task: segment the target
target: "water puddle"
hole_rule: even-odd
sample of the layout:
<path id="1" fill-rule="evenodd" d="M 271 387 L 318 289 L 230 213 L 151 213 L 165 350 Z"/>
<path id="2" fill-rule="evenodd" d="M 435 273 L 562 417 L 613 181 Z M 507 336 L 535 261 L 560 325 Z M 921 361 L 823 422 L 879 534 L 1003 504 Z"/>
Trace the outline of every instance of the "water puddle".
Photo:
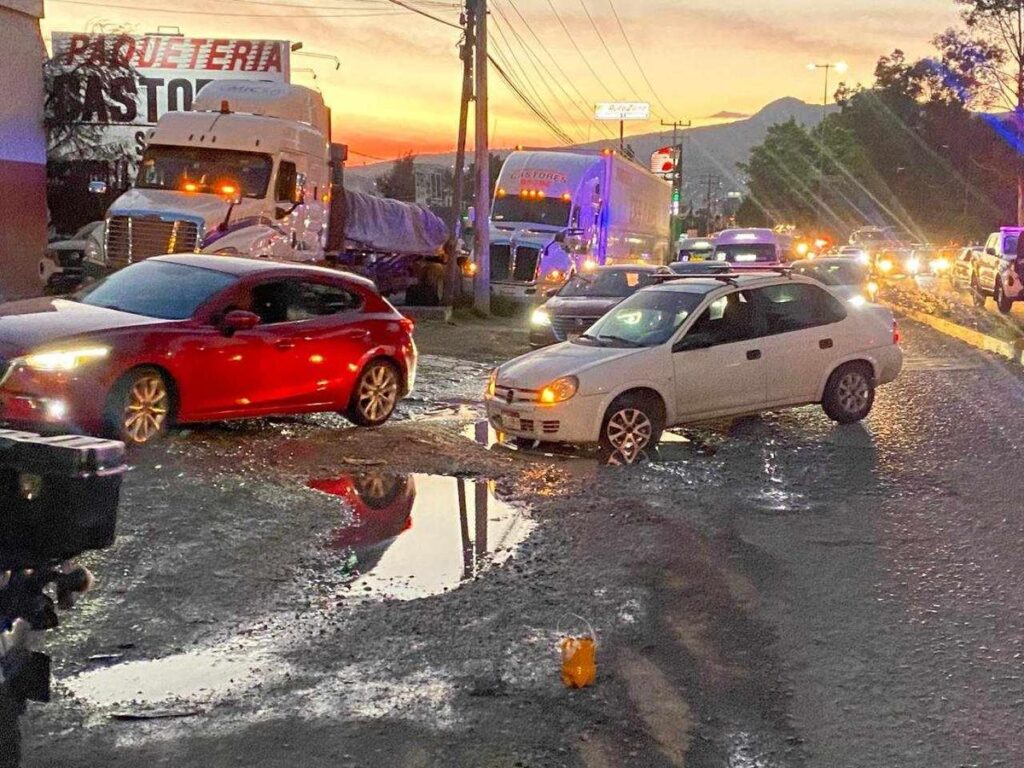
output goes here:
<path id="1" fill-rule="evenodd" d="M 143 714 L 152 708 L 186 700 L 190 702 L 207 702 L 229 694 L 241 692 L 268 681 L 268 675 L 279 677 L 284 675 L 283 663 L 279 660 L 272 665 L 269 659 L 259 655 L 232 656 L 221 652 L 197 651 L 154 660 L 134 661 L 87 671 L 62 682 L 75 696 L 101 706 L 130 706 L 131 711 Z"/>
<path id="2" fill-rule="evenodd" d="M 400 475 L 376 471 L 308 482 L 309 488 L 338 497 L 353 511 L 354 523 L 330 532 L 327 546 L 341 554 L 349 590 L 360 595 L 375 595 L 391 599 L 410 600 L 444 593 L 504 562 L 530 534 L 536 525 L 520 510 L 498 498 L 493 482 L 424 474 Z"/>

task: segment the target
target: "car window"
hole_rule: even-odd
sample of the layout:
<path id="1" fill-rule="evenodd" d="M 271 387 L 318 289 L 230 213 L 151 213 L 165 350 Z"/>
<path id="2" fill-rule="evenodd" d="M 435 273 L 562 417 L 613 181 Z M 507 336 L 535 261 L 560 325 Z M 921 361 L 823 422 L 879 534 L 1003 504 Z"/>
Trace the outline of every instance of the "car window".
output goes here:
<path id="1" fill-rule="evenodd" d="M 676 351 L 690 350 L 746 341 L 763 335 L 763 318 L 755 306 L 750 292 L 738 291 L 729 294 L 713 302 L 696 320 L 677 347 Z"/>
<path id="2" fill-rule="evenodd" d="M 112 309 L 155 318 L 178 320 L 189 318 L 202 306 L 238 280 L 236 276 L 214 270 L 170 262 L 152 260 L 133 264 L 80 291 L 74 298 L 84 304 Z"/>
<path id="3" fill-rule="evenodd" d="M 252 291 L 252 311 L 259 315 L 264 325 L 307 320 L 336 314 L 358 308 L 362 302 L 356 294 L 340 286 L 300 280 L 282 280 L 256 285 Z"/>
<path id="4" fill-rule="evenodd" d="M 837 322 L 847 315 L 840 301 L 826 291 L 815 286 L 799 283 L 786 283 L 758 289 L 754 292 L 754 297 L 764 317 L 766 335 L 782 334 Z"/>

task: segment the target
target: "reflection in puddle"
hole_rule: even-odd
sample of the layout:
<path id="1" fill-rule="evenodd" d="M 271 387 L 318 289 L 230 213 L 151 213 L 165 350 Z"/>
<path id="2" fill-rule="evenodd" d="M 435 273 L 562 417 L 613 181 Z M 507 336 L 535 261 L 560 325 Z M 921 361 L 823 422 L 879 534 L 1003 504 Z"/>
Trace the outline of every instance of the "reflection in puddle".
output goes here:
<path id="1" fill-rule="evenodd" d="M 406 601 L 447 592 L 504 560 L 527 538 L 535 524 L 520 511 L 496 497 L 493 482 L 431 475 L 396 475 L 384 473 L 368 473 L 308 482 L 310 488 L 342 498 L 354 510 L 354 523 L 331 533 L 329 547 L 347 553 L 344 569 L 352 576 L 349 586 L 354 590 Z"/>
<path id="2" fill-rule="evenodd" d="M 233 657 L 208 651 L 175 655 L 161 659 L 130 662 L 89 671 L 64 681 L 69 690 L 76 696 L 101 706 L 129 703 L 144 707 L 176 700 L 205 701 L 229 693 L 242 691 L 267 680 L 269 659 L 256 655 Z M 280 675 L 284 673 L 283 664 L 279 661 L 275 663 Z"/>

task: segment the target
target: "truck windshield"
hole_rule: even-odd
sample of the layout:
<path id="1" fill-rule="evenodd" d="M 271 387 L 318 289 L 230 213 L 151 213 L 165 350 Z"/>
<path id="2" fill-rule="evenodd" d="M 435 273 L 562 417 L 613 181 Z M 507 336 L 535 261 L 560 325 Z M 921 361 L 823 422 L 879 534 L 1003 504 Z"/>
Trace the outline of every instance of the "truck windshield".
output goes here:
<path id="1" fill-rule="evenodd" d="M 255 153 L 205 148 L 162 145 L 150 145 L 146 150 L 141 162 L 136 186 L 142 188 L 222 194 L 225 184 L 237 187 L 244 198 L 265 198 L 273 166 L 271 156 Z"/>
<path id="2" fill-rule="evenodd" d="M 509 196 L 499 197 L 494 202 L 491 217 L 493 221 L 502 222 L 520 222 L 561 227 L 568 227 L 571 203 L 558 198 L 525 199 L 518 197 Z"/>

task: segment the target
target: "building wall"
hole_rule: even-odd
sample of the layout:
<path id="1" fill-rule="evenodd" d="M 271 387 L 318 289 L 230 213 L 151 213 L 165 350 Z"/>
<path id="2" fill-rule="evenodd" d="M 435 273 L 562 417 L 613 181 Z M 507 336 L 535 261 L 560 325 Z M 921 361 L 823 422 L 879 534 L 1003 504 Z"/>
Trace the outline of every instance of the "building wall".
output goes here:
<path id="1" fill-rule="evenodd" d="M 42 67 L 46 54 L 38 22 L 43 14 L 42 0 L 0 0 L 0 117 L 0 295 L 6 298 L 39 293 L 38 262 L 46 245 L 47 225 L 46 190 L 46 147 L 43 126 L 44 93 Z"/>

